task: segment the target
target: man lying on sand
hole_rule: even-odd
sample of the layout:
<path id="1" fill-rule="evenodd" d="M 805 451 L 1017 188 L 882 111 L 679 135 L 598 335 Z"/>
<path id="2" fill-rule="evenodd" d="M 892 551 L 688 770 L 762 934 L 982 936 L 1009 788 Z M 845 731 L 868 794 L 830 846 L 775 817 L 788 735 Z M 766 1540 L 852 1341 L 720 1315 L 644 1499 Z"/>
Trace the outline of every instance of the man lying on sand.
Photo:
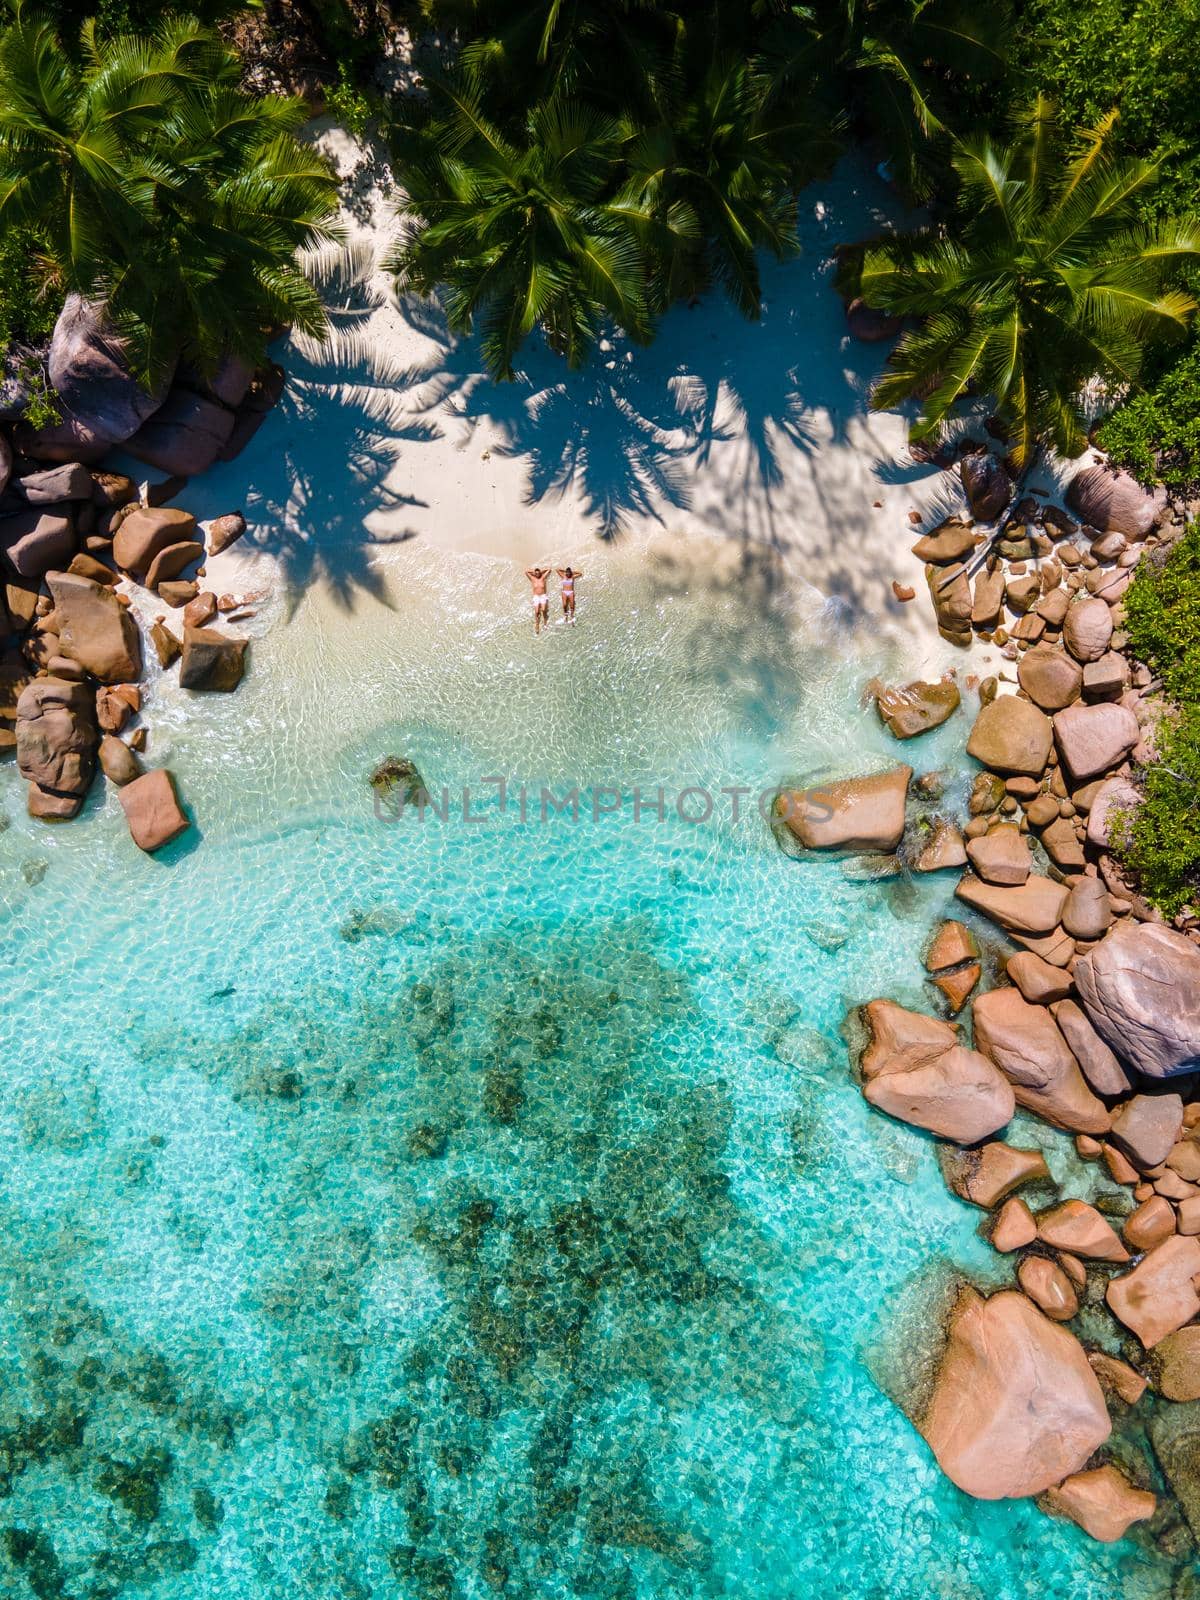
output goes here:
<path id="1" fill-rule="evenodd" d="M 551 573 L 551 568 L 536 566 L 530 569 L 526 569 L 524 574 L 531 583 L 533 603 L 535 634 L 539 634 L 544 623 L 548 621 L 548 612 L 549 598 L 547 590 L 547 581 Z"/>

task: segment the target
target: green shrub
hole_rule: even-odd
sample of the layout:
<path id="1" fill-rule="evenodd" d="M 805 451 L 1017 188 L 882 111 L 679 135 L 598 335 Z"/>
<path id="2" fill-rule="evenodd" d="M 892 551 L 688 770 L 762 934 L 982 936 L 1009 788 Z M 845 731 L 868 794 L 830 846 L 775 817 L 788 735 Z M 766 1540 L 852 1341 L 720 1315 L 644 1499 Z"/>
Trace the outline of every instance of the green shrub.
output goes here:
<path id="1" fill-rule="evenodd" d="M 1195 41 L 1200 25 L 1200 0 L 1171 0 L 1171 4 L 1133 3 L 1128 0 L 1092 0 L 1082 7 L 1071 0 L 1025 0 L 1018 35 L 1013 78 L 1047 92 L 1059 102 L 1069 123 L 1089 126 L 1115 106 L 1121 114 L 1117 132 L 1125 149 L 1152 158 L 1171 152 L 1158 187 L 1145 197 L 1145 210 L 1160 215 L 1184 214 L 1192 210 L 1200 184 L 1200 145 L 1195 132 L 1200 123 L 1200 79 L 1194 67 Z"/>
<path id="2" fill-rule="evenodd" d="M 330 87 L 326 94 L 327 109 L 342 126 L 357 139 L 364 138 L 377 110 L 370 95 L 358 86 L 345 62 L 338 62 L 338 82 Z"/>
<path id="3" fill-rule="evenodd" d="M 1118 819 L 1118 848 L 1124 862 L 1136 872 L 1144 894 L 1167 915 L 1173 915 L 1193 898 L 1200 883 L 1200 525 L 1193 525 L 1162 559 L 1144 558 L 1125 597 L 1128 634 L 1134 654 L 1160 678 L 1170 709 L 1156 734 L 1157 758 L 1143 773 L 1144 800 L 1130 816 Z"/>
<path id="4" fill-rule="evenodd" d="M 0 355 L 13 340 L 36 342 L 51 331 L 62 299 L 62 294 L 47 293 L 36 268 L 42 247 L 32 230 L 18 226 L 0 228 Z"/>
<path id="5" fill-rule="evenodd" d="M 1116 409 L 1100 428 L 1096 441 L 1119 464 L 1148 484 L 1159 477 L 1173 489 L 1188 489 L 1200 480 L 1200 344 L 1193 344 L 1149 389 L 1137 394 Z"/>

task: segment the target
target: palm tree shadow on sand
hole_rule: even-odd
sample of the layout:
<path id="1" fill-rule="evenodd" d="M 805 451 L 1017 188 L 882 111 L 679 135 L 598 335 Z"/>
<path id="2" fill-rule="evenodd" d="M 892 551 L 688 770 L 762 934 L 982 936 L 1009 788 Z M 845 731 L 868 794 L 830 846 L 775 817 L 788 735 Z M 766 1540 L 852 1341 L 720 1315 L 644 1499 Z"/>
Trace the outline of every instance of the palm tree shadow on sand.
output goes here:
<path id="1" fill-rule="evenodd" d="M 423 507 L 427 502 L 397 490 L 389 481 L 405 448 L 440 437 L 436 424 L 411 415 L 405 405 L 402 373 L 379 352 L 366 326 L 386 300 L 375 278 L 375 260 L 370 247 L 354 245 L 320 252 L 307 264 L 329 310 L 331 330 L 323 343 L 295 335 L 287 356 L 288 382 L 279 410 L 285 447 L 258 456 L 246 507 L 250 541 L 270 550 L 281 565 L 292 607 L 309 583 L 321 578 L 340 605 L 350 610 L 363 593 L 387 605 L 385 584 L 372 565 L 373 550 L 414 537 L 413 527 L 376 532 L 367 520 L 384 512 L 391 523 L 406 506 Z"/>
<path id="2" fill-rule="evenodd" d="M 526 340 L 516 381 L 500 384 L 485 377 L 477 339 L 453 335 L 438 303 L 405 297 L 397 308 L 411 328 L 433 346 L 428 358 L 405 372 L 411 418 L 450 414 L 470 429 L 486 422 L 496 452 L 527 463 L 526 504 L 571 498 L 603 539 L 616 539 L 636 521 L 670 522 L 672 511 L 691 512 L 714 531 L 748 544 L 785 548 L 797 468 L 831 444 L 845 443 L 851 418 L 863 419 L 869 387 L 882 369 L 885 349 L 849 343 L 832 279 L 835 244 L 886 227 L 881 187 L 847 169 L 802 208 L 800 256 L 785 262 L 764 261 L 762 317 L 747 323 L 715 292 L 692 308 L 675 307 L 663 318 L 653 345 L 639 349 L 610 331 L 580 370 L 570 372 L 537 334 Z"/>
<path id="3" fill-rule="evenodd" d="M 657 345 L 639 349 L 618 333 L 607 333 L 583 367 L 570 372 L 536 334 L 528 341 L 516 380 L 497 384 L 482 374 L 476 341 L 451 334 L 439 305 L 409 297 L 399 307 L 408 324 L 437 347 L 429 362 L 407 370 L 411 416 L 428 416 L 447 408 L 470 428 L 485 420 L 500 437 L 496 453 L 527 463 L 526 505 L 572 497 L 603 539 L 617 539 L 635 519 L 666 523 L 672 510 L 692 510 L 696 477 L 709 467 L 714 446 L 736 442 L 745 456 L 744 474 L 767 490 L 784 480 L 787 450 L 811 451 L 818 442 L 807 417 L 810 407 L 798 365 L 781 362 L 776 341 L 774 361 L 746 360 L 748 346 L 767 337 L 761 325 L 736 323 L 736 347 L 717 350 L 709 360 L 678 360 L 679 339 L 663 336 Z M 723 306 L 691 319 L 699 333 L 705 324 L 733 321 Z"/>
<path id="4" fill-rule="evenodd" d="M 496 383 L 484 371 L 477 338 L 453 335 L 440 304 L 408 296 L 396 303 L 367 243 L 319 252 L 309 266 L 330 311 L 331 335 L 323 344 L 296 336 L 286 357 L 290 380 L 274 426 L 246 453 L 253 462 L 249 539 L 279 556 L 293 598 L 319 578 L 347 609 L 363 595 L 385 602 L 385 586 L 372 561 L 379 548 L 415 537 L 437 508 L 402 486 L 422 478 L 415 469 L 423 445 L 466 449 L 478 432 L 493 453 L 524 464 L 524 504 L 567 502 L 607 541 L 640 524 L 679 525 L 673 513 L 737 546 L 749 562 L 785 553 L 816 499 L 831 546 L 850 536 L 861 517 L 861 486 L 847 478 L 845 460 L 821 455 L 831 445 L 849 443 L 848 426 L 871 435 L 864 401 L 886 353 L 878 347 L 849 345 L 831 280 L 833 245 L 881 223 L 872 198 L 853 178 L 839 181 L 802 221 L 803 255 L 785 263 L 765 262 L 763 318 L 748 324 L 718 297 L 667 313 L 654 344 L 641 348 L 610 332 L 580 371 L 569 371 L 538 335 L 527 341 L 516 381 Z M 421 340 L 418 360 L 389 357 L 376 316 L 389 305 Z"/>

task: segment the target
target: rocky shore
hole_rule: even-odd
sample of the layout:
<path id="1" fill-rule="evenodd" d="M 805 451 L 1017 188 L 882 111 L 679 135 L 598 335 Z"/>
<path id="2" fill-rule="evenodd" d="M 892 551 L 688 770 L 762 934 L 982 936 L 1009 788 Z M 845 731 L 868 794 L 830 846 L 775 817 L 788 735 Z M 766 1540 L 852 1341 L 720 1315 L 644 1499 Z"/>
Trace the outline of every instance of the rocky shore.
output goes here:
<path id="1" fill-rule="evenodd" d="M 959 471 L 974 518 L 952 517 L 917 542 L 943 637 L 964 645 L 978 634 L 1001 648 L 1014 673 L 964 683 L 976 709 L 965 749 L 978 765 L 963 815 L 947 802 L 945 774 L 915 775 L 910 764 L 778 797 L 779 825 L 791 851 L 840 851 L 850 877 L 954 871 L 963 916 L 944 919 L 930 933 L 923 960 L 939 1011 L 920 1012 L 879 996 L 847 1019 L 861 1090 L 872 1107 L 935 1136 L 948 1188 L 986 1213 L 981 1231 L 1013 1264 L 1014 1286 L 989 1293 L 964 1284 L 946 1319 L 940 1359 L 912 1415 L 945 1474 L 968 1494 L 984 1499 L 1037 1496 L 1044 1511 L 1073 1520 L 1095 1539 L 1115 1541 L 1136 1523 L 1164 1524 L 1163 1499 L 1175 1499 L 1200 1540 L 1200 934 L 1190 909 L 1167 926 L 1111 853 L 1115 820 L 1138 805 L 1137 766 L 1152 759 L 1158 706 L 1150 671 L 1130 656 L 1121 603 L 1135 568 L 1182 535 L 1187 511 L 1096 460 L 1075 474 L 1062 508 L 1033 493 L 1017 499 L 1002 459 L 980 445 L 936 464 Z M 941 682 L 867 686 L 882 722 L 897 740 L 915 739 L 953 714 L 963 697 L 953 673 Z M 1006 1129 L 1019 1111 L 1074 1140 L 1076 1193 L 1056 1191 L 1042 1153 L 1007 1141 Z M 1146 1428 L 1147 1452 L 1124 1444 L 1132 1421 L 1158 1397 L 1169 1404 Z"/>
<path id="2" fill-rule="evenodd" d="M 202 527 L 177 502 L 191 476 L 232 455 L 247 443 L 282 390 L 282 372 L 275 366 L 258 374 L 231 359 L 209 378 L 181 371 L 153 397 L 139 387 L 124 364 L 121 348 L 94 307 L 72 295 L 59 319 L 45 360 L 63 414 L 58 423 L 35 430 L 18 420 L 28 399 L 15 380 L 0 386 L 0 632 L 0 753 L 14 752 L 20 774 L 27 780 L 29 815 L 53 823 L 77 817 L 98 770 L 117 788 L 132 838 L 143 851 L 154 852 L 187 830 L 190 822 L 169 771 L 142 766 L 150 732 L 142 718 L 146 640 L 136 614 L 151 596 L 163 607 L 145 633 L 163 670 L 178 662 L 179 686 L 192 691 L 232 692 L 244 676 L 247 641 L 224 626 L 252 618 L 254 596 L 218 594 L 204 587 L 208 561 L 239 539 L 247 526 L 240 512 L 217 517 Z M 103 470 L 99 464 L 117 446 L 165 477 L 137 483 L 128 475 Z"/>

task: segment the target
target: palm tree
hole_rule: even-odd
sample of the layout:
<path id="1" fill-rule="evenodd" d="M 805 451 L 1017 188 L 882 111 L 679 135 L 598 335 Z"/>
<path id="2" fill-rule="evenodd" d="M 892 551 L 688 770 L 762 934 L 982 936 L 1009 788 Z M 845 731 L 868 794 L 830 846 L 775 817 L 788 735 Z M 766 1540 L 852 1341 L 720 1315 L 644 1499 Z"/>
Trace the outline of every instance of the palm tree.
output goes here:
<path id="1" fill-rule="evenodd" d="M 287 322 L 315 334 L 325 325 L 321 302 L 297 263 L 296 252 L 335 237 L 336 186 L 328 167 L 294 137 L 306 114 L 301 103 L 277 97 L 252 98 L 238 87 L 239 61 L 217 36 L 189 17 L 166 17 L 151 36 L 101 35 L 93 22 L 84 24 L 79 64 L 66 53 L 49 23 L 15 0 L 13 22 L 0 33 L 0 226 L 28 225 L 38 232 L 62 289 L 105 300 L 134 370 L 150 384 L 184 351 L 204 366 L 231 352 L 261 360 L 268 328 Z"/>
<path id="2" fill-rule="evenodd" d="M 974 87 L 1003 75 L 1011 11 L 1007 0 L 994 0 L 986 6 L 968 5 L 961 0 L 816 0 L 811 8 L 794 7 L 785 0 L 755 0 L 754 9 L 764 24 L 760 61 L 776 96 L 814 95 L 824 104 L 826 115 L 836 122 L 848 106 L 855 129 L 878 143 L 901 191 L 915 200 L 929 197 L 939 173 L 937 139 L 946 133 L 946 107 L 952 104 L 962 119 L 965 97 Z"/>
<path id="3" fill-rule="evenodd" d="M 680 31 L 667 79 L 670 86 L 659 121 L 633 135 L 626 151 L 629 174 L 618 202 L 653 224 L 653 236 L 635 220 L 647 253 L 652 302 L 656 310 L 717 283 L 749 319 L 760 314 L 761 290 L 758 252 L 764 249 L 780 259 L 797 251 L 795 189 L 833 149 L 832 140 L 812 118 L 809 103 L 802 98 L 769 100 L 767 82 L 745 56 L 703 28 Z"/>
<path id="4" fill-rule="evenodd" d="M 919 396 L 922 410 L 911 431 L 915 441 L 934 435 L 966 393 L 989 393 L 1012 430 L 1012 452 L 1017 465 L 1027 466 L 1040 443 L 1049 443 L 1065 455 L 1077 455 L 1086 445 L 1080 392 L 1092 377 L 1117 385 L 1137 385 L 1149 346 L 1184 329 L 1197 302 L 1173 283 L 1180 267 L 1200 252 L 1200 225 L 1192 220 L 1146 225 L 1139 217 L 1137 198 L 1156 181 L 1157 164 L 1115 156 L 1110 138 L 1116 114 L 1076 136 L 1074 150 L 1065 152 L 1052 105 L 1039 97 L 1014 143 L 1000 147 L 987 138 L 959 143 L 953 161 L 962 187 L 949 228 L 911 235 L 866 251 L 859 291 L 871 307 L 920 320 L 898 345 L 872 399 L 879 408 Z"/>
<path id="5" fill-rule="evenodd" d="M 423 11 L 436 26 L 457 31 L 461 38 L 461 64 L 471 83 L 486 91 L 489 107 L 497 112 L 563 97 L 583 101 L 614 116 L 649 115 L 661 102 L 665 61 L 677 29 L 682 26 L 682 8 L 656 0 L 423 0 Z"/>
<path id="6" fill-rule="evenodd" d="M 565 101 L 534 107 L 518 135 L 507 138 L 481 110 L 479 90 L 462 81 L 446 80 L 433 85 L 430 114 L 396 131 L 396 147 L 406 189 L 410 227 L 388 263 L 402 288 L 429 295 L 444 286 L 449 322 L 456 332 L 481 327 L 484 361 L 495 378 L 512 378 L 517 348 L 536 325 L 543 329 L 552 347 L 576 366 L 582 362 L 604 316 L 611 317 L 636 339 L 647 337 L 645 281 L 632 227 L 632 209 L 608 205 L 620 156 L 621 130 L 613 120 Z"/>

